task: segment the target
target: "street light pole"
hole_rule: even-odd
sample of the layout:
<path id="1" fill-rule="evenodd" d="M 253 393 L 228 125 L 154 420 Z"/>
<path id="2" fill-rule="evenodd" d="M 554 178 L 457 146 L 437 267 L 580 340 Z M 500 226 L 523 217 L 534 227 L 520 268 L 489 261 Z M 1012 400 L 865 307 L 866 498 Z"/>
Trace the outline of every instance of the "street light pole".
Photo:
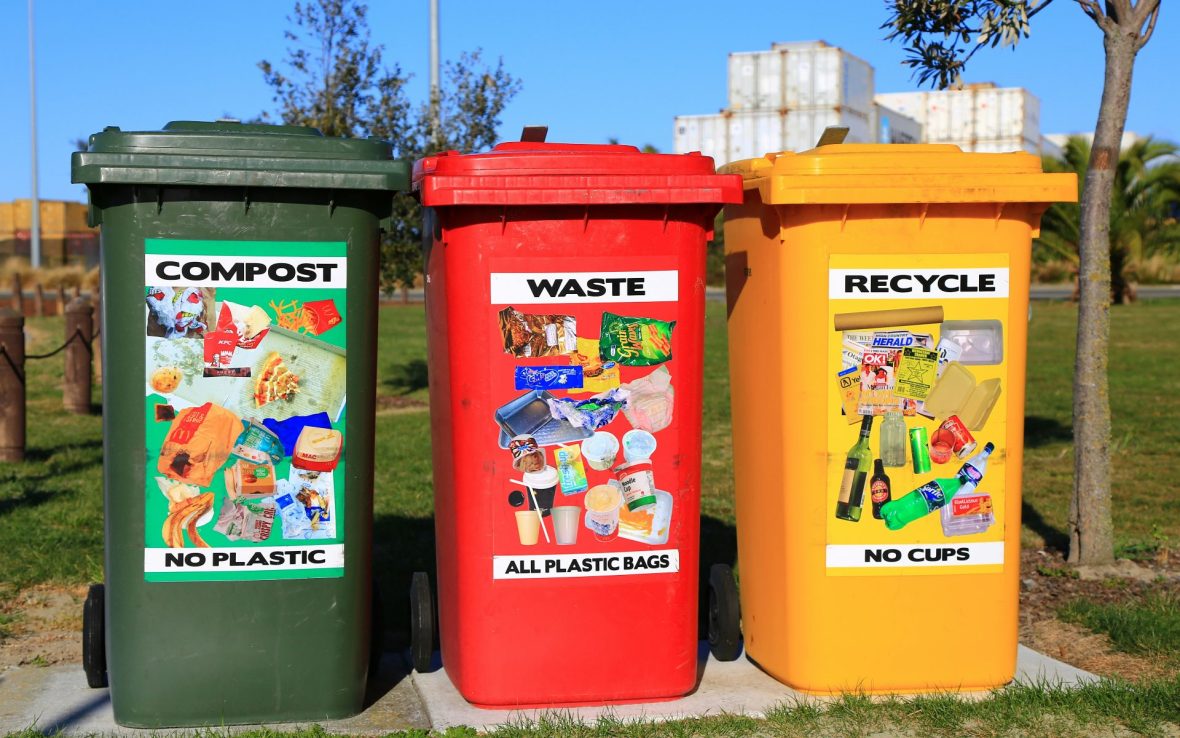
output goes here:
<path id="1" fill-rule="evenodd" d="M 438 146 L 441 138 L 440 111 L 439 64 L 439 33 L 438 0 L 430 0 L 430 112 L 431 142 L 432 146 Z"/>
<path id="2" fill-rule="evenodd" d="M 41 237 L 38 177 L 35 65 L 33 0 L 28 0 L 28 38 L 29 60 L 31 164 L 32 196 L 31 201 L 30 250 L 31 263 L 34 268 L 41 267 Z"/>

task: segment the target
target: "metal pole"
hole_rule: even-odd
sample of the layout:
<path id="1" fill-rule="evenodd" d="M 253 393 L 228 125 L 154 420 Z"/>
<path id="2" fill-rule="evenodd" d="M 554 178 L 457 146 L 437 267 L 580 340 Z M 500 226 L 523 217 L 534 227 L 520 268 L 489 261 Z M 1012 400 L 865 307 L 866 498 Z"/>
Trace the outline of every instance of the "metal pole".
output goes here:
<path id="1" fill-rule="evenodd" d="M 436 146 L 441 142 L 440 109 L 439 64 L 439 33 L 438 0 L 430 0 L 430 109 L 431 143 Z"/>
<path id="2" fill-rule="evenodd" d="M 35 268 L 41 267 L 41 243 L 40 210 L 38 179 L 35 64 L 33 0 L 28 0 L 28 41 L 29 63 L 30 104 L 31 172 L 32 184 L 30 242 L 31 265 Z"/>

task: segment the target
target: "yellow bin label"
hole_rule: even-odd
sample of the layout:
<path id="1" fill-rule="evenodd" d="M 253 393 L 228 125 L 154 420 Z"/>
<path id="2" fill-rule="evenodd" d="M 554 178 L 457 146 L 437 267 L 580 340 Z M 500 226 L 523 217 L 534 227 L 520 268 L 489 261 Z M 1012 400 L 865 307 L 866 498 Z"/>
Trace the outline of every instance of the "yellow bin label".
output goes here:
<path id="1" fill-rule="evenodd" d="M 881 575 L 997 572 L 1003 570 L 1006 461 L 1009 267 L 1007 254 L 947 254 L 931 255 L 836 254 L 829 258 L 828 321 L 833 328 L 828 343 L 828 436 L 826 569 L 829 575 Z"/>

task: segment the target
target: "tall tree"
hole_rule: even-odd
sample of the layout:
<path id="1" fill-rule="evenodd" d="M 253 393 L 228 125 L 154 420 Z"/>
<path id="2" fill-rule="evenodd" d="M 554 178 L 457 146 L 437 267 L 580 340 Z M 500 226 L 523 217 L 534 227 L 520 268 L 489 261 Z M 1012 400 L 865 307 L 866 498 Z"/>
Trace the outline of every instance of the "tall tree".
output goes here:
<path id="1" fill-rule="evenodd" d="M 1158 19 L 1161 0 L 1073 0 L 1077 7 L 1101 29 L 1104 41 L 1105 67 L 1102 95 L 1080 205 L 1079 274 L 1079 312 L 1074 383 L 1073 423 L 1075 446 L 1075 478 L 1069 518 L 1070 538 L 1069 560 L 1076 564 L 1096 565 L 1113 562 L 1114 550 L 1111 510 L 1111 426 L 1108 381 L 1108 356 L 1111 294 L 1110 209 L 1118 156 L 1129 105 L 1135 56 L 1150 39 Z M 885 0 L 891 16 L 882 27 L 890 30 L 888 39 L 903 39 L 910 55 L 906 62 L 916 73 L 920 83 L 932 83 L 944 88 L 960 82 L 968 61 L 979 48 L 1015 44 L 1030 34 L 1030 20 L 1054 0 Z"/>
<path id="2" fill-rule="evenodd" d="M 264 121 L 276 118 L 284 124 L 318 127 L 327 136 L 381 138 L 392 143 L 395 157 L 413 160 L 429 154 L 452 149 L 465 152 L 484 150 L 494 145 L 501 114 L 522 85 L 504 69 L 502 60 L 491 66 L 484 61 L 481 51 L 465 52 L 445 65 L 441 96 L 442 126 L 432 136 L 428 103 L 414 104 L 405 91 L 410 77 L 396 64 L 384 64 L 384 45 L 372 43 L 366 5 L 356 0 L 310 0 L 296 3 L 284 34 L 289 43 L 286 60 L 279 66 L 265 60 L 258 63 L 278 110 L 261 114 Z M 410 198 L 396 198 L 392 227 L 382 242 L 381 280 L 384 291 L 411 286 L 421 270 L 421 207 Z"/>

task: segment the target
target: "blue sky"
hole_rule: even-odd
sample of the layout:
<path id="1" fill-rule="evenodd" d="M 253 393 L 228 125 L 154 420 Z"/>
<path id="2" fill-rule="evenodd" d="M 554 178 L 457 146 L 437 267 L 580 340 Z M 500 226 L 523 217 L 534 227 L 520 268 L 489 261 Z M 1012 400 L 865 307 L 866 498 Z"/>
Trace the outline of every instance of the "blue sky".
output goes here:
<path id="1" fill-rule="evenodd" d="M 503 117 L 502 135 L 515 139 L 525 123 L 548 123 L 551 140 L 602 142 L 609 138 L 671 150 L 674 115 L 711 113 L 725 107 L 727 53 L 763 49 L 775 41 L 823 39 L 873 63 L 878 93 L 914 89 L 900 45 L 883 41 L 884 0 L 745 0 L 739 3 L 650 0 L 573 2 L 440 0 L 443 59 L 480 47 L 523 81 L 523 89 Z M 69 160 L 73 141 L 112 124 L 128 130 L 157 128 L 169 120 L 250 117 L 273 105 L 256 63 L 263 58 L 277 63 L 285 57 L 284 31 L 292 0 L 204 0 L 200 2 L 35 0 L 41 196 L 46 198 L 83 199 L 82 187 L 69 184 Z M 1092 131 L 1101 91 L 1102 34 L 1071 0 L 1057 0 L 1034 20 L 1033 35 L 1016 50 L 981 50 L 972 61 L 966 79 L 1028 88 L 1042 100 L 1042 132 Z M 0 201 L 30 196 L 26 0 L 0 2 L 0 45 L 5 51 L 0 80 L 8 130 L 0 140 Z M 1166 3 L 1153 40 L 1139 56 L 1127 130 L 1180 141 L 1180 105 L 1173 80 L 1180 57 L 1180 10 Z M 369 3 L 373 40 L 385 44 L 387 57 L 415 75 L 411 96 L 422 99 L 428 79 L 428 0 L 379 0 Z"/>

